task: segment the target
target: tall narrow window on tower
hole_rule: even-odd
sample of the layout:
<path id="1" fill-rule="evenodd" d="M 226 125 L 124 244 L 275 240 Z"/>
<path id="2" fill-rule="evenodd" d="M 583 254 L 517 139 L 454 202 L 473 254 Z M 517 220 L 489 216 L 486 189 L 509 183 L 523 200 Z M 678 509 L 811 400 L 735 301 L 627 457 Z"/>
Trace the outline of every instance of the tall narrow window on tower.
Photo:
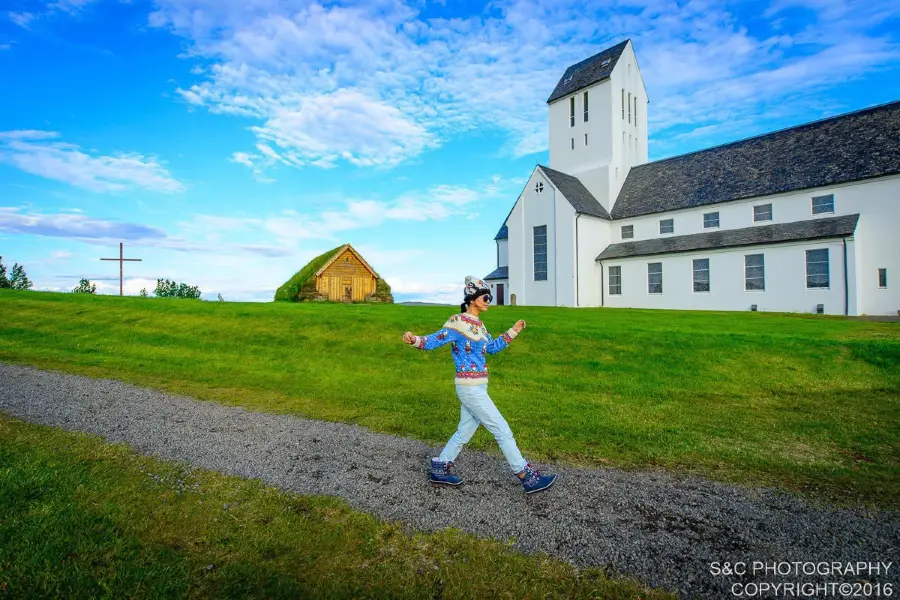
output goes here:
<path id="1" fill-rule="evenodd" d="M 570 99 L 570 127 L 574 127 L 575 123 L 575 98 L 573 95 Z"/>
<path id="2" fill-rule="evenodd" d="M 533 244 L 534 266 L 534 281 L 547 281 L 547 229 L 546 225 L 533 227 Z"/>
<path id="3" fill-rule="evenodd" d="M 588 93 L 586 90 L 583 94 L 583 118 L 584 122 L 588 122 Z"/>
<path id="4" fill-rule="evenodd" d="M 628 122 L 631 123 L 631 93 L 628 93 Z"/>
<path id="5" fill-rule="evenodd" d="M 634 97 L 634 120 L 635 126 L 637 126 L 638 120 L 638 102 L 636 94 Z"/>
<path id="6" fill-rule="evenodd" d="M 625 117 L 625 91 L 623 87 L 622 92 L 622 100 L 621 104 L 622 110 L 622 118 L 624 121 Z"/>

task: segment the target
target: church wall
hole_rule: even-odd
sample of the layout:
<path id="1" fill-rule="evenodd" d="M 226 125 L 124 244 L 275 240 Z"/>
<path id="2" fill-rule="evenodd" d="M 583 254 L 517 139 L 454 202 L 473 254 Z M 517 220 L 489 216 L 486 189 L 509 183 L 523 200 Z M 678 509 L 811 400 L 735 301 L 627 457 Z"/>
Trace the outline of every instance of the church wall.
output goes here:
<path id="1" fill-rule="evenodd" d="M 691 310 L 717 310 L 748 311 L 754 303 L 761 312 L 791 312 L 814 313 L 818 304 L 823 304 L 825 314 L 844 315 L 843 245 L 840 238 L 791 244 L 763 245 L 743 248 L 603 261 L 605 305 L 609 307 Z M 806 289 L 806 250 L 829 249 L 829 289 Z M 745 254 L 764 254 L 765 290 L 745 291 Z M 709 259 L 710 292 L 695 292 L 693 284 L 693 259 Z M 662 263 L 663 293 L 651 295 L 648 288 L 648 263 Z M 621 295 L 611 295 L 609 287 L 609 267 L 621 266 Z"/>
<path id="2" fill-rule="evenodd" d="M 556 252 L 557 234 L 555 189 L 545 177 L 536 169 L 524 190 L 509 220 L 510 240 L 510 274 L 511 292 L 517 294 L 517 304 L 536 306 L 556 306 Z M 534 281 L 534 256 L 533 227 L 543 225 L 547 226 L 547 281 Z M 539 181 L 543 183 L 543 191 L 539 193 L 535 189 L 535 184 Z M 516 229 L 515 240 L 512 230 Z"/>
<path id="3" fill-rule="evenodd" d="M 610 222 L 586 215 L 580 215 L 577 222 L 578 233 L 577 238 L 578 247 L 577 258 L 579 266 L 577 306 L 588 307 L 596 307 L 601 305 L 600 287 L 599 283 L 601 276 L 600 266 L 595 259 L 610 244 L 611 227 Z"/>
<path id="4" fill-rule="evenodd" d="M 575 271 L 575 210 L 566 198 L 557 191 L 554 195 L 555 206 L 554 217 L 556 226 L 555 237 L 555 271 L 556 275 L 555 284 L 556 288 L 555 305 L 571 307 L 576 306 Z"/>
<path id="5" fill-rule="evenodd" d="M 900 308 L 900 239 L 896 231 L 900 216 L 900 177 L 887 177 L 874 180 L 820 188 L 726 203 L 614 221 L 611 227 L 612 243 L 700 233 L 711 231 L 777 224 L 860 213 L 860 218 L 854 238 L 852 252 L 848 254 L 855 260 L 847 267 L 854 274 L 849 292 L 851 309 L 851 314 L 895 314 Z M 834 213 L 812 215 L 812 196 L 834 195 Z M 753 223 L 754 206 L 772 203 L 772 220 Z M 719 228 L 703 228 L 703 215 L 711 212 L 719 212 Z M 659 220 L 673 218 L 675 227 L 675 234 L 659 234 Z M 887 268 L 888 286 L 883 289 L 878 287 L 878 268 Z M 621 240 L 622 225 L 634 225 L 634 239 Z M 719 309 L 730 310 L 733 303 L 728 302 Z M 664 301 L 656 297 L 648 302 L 660 303 Z M 805 269 L 805 258 L 800 264 Z M 832 255 L 832 265 L 837 265 Z"/>

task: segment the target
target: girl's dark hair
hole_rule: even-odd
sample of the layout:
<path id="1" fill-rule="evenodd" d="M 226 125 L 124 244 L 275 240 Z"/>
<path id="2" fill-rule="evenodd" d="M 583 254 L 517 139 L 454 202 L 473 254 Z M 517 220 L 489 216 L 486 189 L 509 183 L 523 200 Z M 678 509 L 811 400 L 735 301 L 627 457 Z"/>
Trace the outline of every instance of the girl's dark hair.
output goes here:
<path id="1" fill-rule="evenodd" d="M 466 313 L 470 301 L 466 300 L 460 306 L 460 312 L 462 313 Z"/>

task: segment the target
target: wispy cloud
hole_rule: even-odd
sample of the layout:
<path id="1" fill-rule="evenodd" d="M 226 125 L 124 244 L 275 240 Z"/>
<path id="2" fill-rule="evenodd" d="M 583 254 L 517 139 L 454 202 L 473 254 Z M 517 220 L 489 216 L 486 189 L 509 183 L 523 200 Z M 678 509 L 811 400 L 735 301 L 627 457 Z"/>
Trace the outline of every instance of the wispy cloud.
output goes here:
<path id="1" fill-rule="evenodd" d="M 6 13 L 10 21 L 16 25 L 25 29 L 29 29 L 29 25 L 35 18 L 34 14 L 26 12 L 16 12 L 10 11 Z"/>
<path id="2" fill-rule="evenodd" d="M 501 0 L 468 17 L 442 18 L 392 0 L 316 3 L 294 0 L 276 3 L 221 2 L 217 0 L 158 0 L 149 22 L 185 38 L 190 44 L 187 56 L 201 58 L 209 67 L 195 84 L 178 91 L 187 102 L 214 111 L 258 120 L 251 130 L 279 156 L 270 164 L 329 167 L 341 162 L 365 166 L 389 167 L 472 130 L 494 130 L 508 134 L 507 153 L 520 156 L 546 149 L 546 99 L 565 68 L 626 37 L 632 37 L 653 103 L 650 114 L 654 135 L 665 136 L 670 128 L 731 122 L 736 114 L 763 115 L 785 98 L 813 102 L 818 91 L 896 64 L 899 55 L 895 24 L 899 13 L 895 1 L 773 0 L 754 9 L 763 15 L 750 32 L 735 12 L 749 9 L 742 5 L 631 0 L 625 3 L 525 0 Z M 791 17 L 793 7 L 802 9 L 803 19 Z"/>
<path id="3" fill-rule="evenodd" d="M 14 166 L 26 172 L 97 192 L 118 192 L 134 188 L 166 193 L 184 192 L 185 186 L 177 180 L 154 158 L 135 153 L 120 153 L 111 156 L 90 154 L 74 144 L 58 141 L 59 134 L 55 132 L 25 130 L 0 132 L 0 161 Z"/>
<path id="4" fill-rule="evenodd" d="M 215 254 L 219 255 L 242 254 L 271 257 L 276 256 L 285 256 L 291 253 L 291 249 L 267 244 L 241 243 L 211 243 L 201 239 L 191 239 L 178 235 L 171 235 L 160 228 L 141 224 L 91 217 L 82 214 L 60 213 L 46 213 L 39 211 L 24 211 L 17 207 L 0 207 L 0 232 L 69 239 L 91 244 L 112 246 L 124 241 L 135 245 L 182 252 Z"/>

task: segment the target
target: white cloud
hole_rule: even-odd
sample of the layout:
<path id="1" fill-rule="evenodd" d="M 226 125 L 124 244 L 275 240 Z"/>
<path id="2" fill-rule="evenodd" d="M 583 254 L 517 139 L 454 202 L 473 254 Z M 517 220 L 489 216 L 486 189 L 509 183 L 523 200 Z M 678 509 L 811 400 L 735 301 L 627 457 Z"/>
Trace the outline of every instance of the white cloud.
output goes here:
<path id="1" fill-rule="evenodd" d="M 9 11 L 7 15 L 10 21 L 22 28 L 29 29 L 29 24 L 35 19 L 35 15 L 31 13 L 26 12 L 16 13 L 18 12 Z"/>
<path id="2" fill-rule="evenodd" d="M 142 189 L 155 192 L 172 193 L 184 191 L 185 186 L 177 180 L 154 158 L 135 153 L 122 153 L 110 156 L 88 154 L 73 144 L 57 141 L 59 134 L 55 132 L 25 130 L 0 132 L 0 162 L 5 162 L 29 173 L 97 192 L 119 192 L 130 189 Z"/>
<path id="3" fill-rule="evenodd" d="M 525 0 L 500 0 L 481 13 L 450 19 L 423 17 L 416 9 L 394 0 L 319 4 L 296 0 L 256 3 L 233 0 L 158 0 L 149 22 L 185 38 L 190 44 L 187 55 L 202 59 L 207 75 L 180 93 L 186 102 L 217 112 L 256 119 L 251 130 L 277 154 L 269 165 L 330 167 L 343 162 L 364 166 L 390 167 L 470 131 L 489 129 L 508 133 L 507 153 L 519 156 L 547 149 L 546 100 L 565 68 L 626 37 L 632 37 L 651 98 L 650 115 L 654 136 L 674 127 L 728 123 L 738 114 L 766 115 L 769 108 L 790 97 L 797 102 L 798 113 L 823 90 L 898 63 L 897 35 L 871 31 L 897 21 L 898 10 L 892 1 L 778 0 L 760 6 L 754 31 L 746 29 L 730 5 L 634 0 L 625 3 Z M 789 8 L 802 7 L 805 20 L 791 19 Z"/>

